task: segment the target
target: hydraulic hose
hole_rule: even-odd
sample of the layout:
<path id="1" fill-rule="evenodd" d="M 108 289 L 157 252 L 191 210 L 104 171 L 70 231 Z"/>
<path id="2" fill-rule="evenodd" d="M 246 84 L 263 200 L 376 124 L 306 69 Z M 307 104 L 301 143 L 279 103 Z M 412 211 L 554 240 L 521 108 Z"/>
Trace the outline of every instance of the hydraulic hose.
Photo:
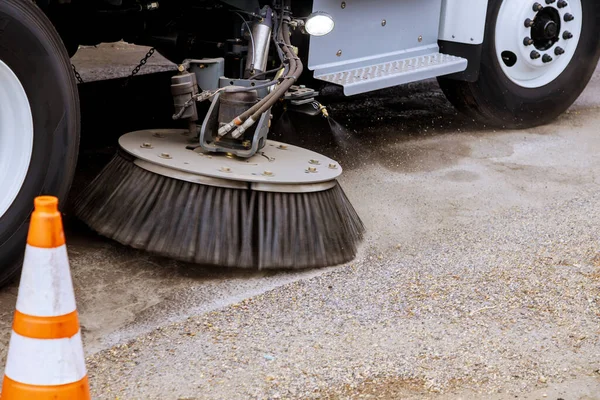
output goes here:
<path id="1" fill-rule="evenodd" d="M 248 78 L 249 79 L 253 80 L 258 78 L 269 74 L 278 72 L 285 67 L 284 66 L 283 64 L 278 67 L 274 69 L 256 74 Z"/>
<path id="2" fill-rule="evenodd" d="M 285 45 L 283 50 L 287 57 L 290 67 L 288 74 L 281 79 L 285 80 L 275 90 L 254 106 L 249 109 L 238 117 L 242 123 L 244 122 L 258 111 L 262 106 L 273 98 L 275 98 L 273 104 L 290 88 L 286 84 L 289 77 L 291 76 L 295 76 L 297 67 L 296 56 L 288 48 L 292 46 L 289 43 L 289 28 L 285 23 L 281 32 Z M 287 44 L 285 37 L 287 31 Z"/>
<path id="3" fill-rule="evenodd" d="M 285 58 L 283 52 L 278 44 L 278 39 L 281 32 L 282 27 L 284 19 L 283 13 L 280 17 L 276 12 L 273 12 L 274 28 L 272 35 L 272 39 L 275 45 L 275 48 L 282 65 L 284 64 L 284 60 Z"/>
<path id="4" fill-rule="evenodd" d="M 293 52 L 289 51 L 291 45 L 289 37 L 289 26 L 286 24 L 283 29 L 283 34 L 284 42 L 289 52 L 293 56 L 290 60 L 296 63 L 296 68 L 293 74 L 284 78 L 286 79 L 275 92 L 281 91 L 281 95 L 277 94 L 268 99 L 250 118 L 256 120 L 265 112 L 270 108 L 285 94 L 301 75 L 304 67 L 301 61 Z"/>
<path id="5" fill-rule="evenodd" d="M 303 65 L 301 61 L 291 49 L 293 49 L 290 39 L 290 30 L 288 21 L 284 21 L 284 17 L 282 17 L 282 23 L 278 33 L 281 39 L 277 44 L 286 56 L 286 60 L 288 64 L 287 74 L 280 79 L 281 84 L 259 102 L 229 123 L 219 129 L 219 134 L 221 137 L 237 127 L 231 135 L 235 138 L 240 137 L 243 133 L 256 123 L 260 116 L 275 104 L 289 89 L 297 80 L 303 71 Z"/>

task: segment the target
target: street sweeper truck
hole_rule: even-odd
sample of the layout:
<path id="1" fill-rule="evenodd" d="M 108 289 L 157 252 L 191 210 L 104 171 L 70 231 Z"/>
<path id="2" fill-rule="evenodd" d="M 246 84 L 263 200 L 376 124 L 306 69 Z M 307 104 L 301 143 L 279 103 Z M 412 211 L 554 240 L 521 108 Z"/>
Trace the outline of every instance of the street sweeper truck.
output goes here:
<path id="1" fill-rule="evenodd" d="M 13 277 L 21 262 L 34 197 L 40 194 L 56 195 L 65 203 L 76 165 L 80 125 L 77 83 L 70 59 L 80 46 L 122 41 L 148 46 L 178 65 L 169 87 L 155 87 L 173 98 L 173 107 L 165 110 L 179 129 L 154 129 L 127 133 L 119 139 L 119 152 L 87 189 L 73 194 L 75 214 L 94 230 L 121 243 L 178 260 L 229 267 L 286 269 L 319 267 L 347 262 L 354 257 L 365 227 L 337 181 L 343 169 L 335 160 L 302 148 L 268 139 L 273 112 L 279 107 L 296 110 L 311 118 L 328 117 L 327 108 L 318 101 L 321 84 L 339 86 L 349 96 L 436 77 L 449 100 L 461 111 L 486 124 L 503 128 L 524 128 L 547 123 L 565 111 L 584 90 L 596 67 L 600 53 L 600 3 L 596 0 L 96 0 L 0 0 L 0 284 Z"/>

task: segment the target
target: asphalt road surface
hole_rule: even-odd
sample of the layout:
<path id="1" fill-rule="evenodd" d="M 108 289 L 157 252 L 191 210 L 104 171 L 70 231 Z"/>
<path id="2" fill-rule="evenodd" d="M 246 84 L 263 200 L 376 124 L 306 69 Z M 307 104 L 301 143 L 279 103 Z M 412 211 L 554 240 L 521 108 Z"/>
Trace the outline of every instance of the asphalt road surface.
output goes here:
<path id="1" fill-rule="evenodd" d="M 479 125 L 456 113 L 433 80 L 351 98 L 342 97 L 333 89 L 323 98 L 337 124 L 290 114 L 281 115 L 274 126 L 274 138 L 316 150 L 339 160 L 347 171 L 340 181 L 367 226 L 368 235 L 357 259 L 348 265 L 300 272 L 258 272 L 219 269 L 171 261 L 126 248 L 94 234 L 69 214 L 65 215 L 68 246 L 94 397 L 103 399 L 386 398 L 600 399 L 600 186 L 600 69 L 589 87 L 570 111 L 550 125 L 522 131 L 502 131 Z M 74 61 L 86 83 L 80 85 L 83 117 L 82 149 L 72 197 L 85 186 L 114 154 L 117 137 L 130 130 L 170 126 L 169 77 L 174 66 L 157 56 L 124 88 L 124 78 L 148 49 L 119 44 L 79 50 Z M 18 285 L 0 290 L 0 358 L 5 356 Z"/>

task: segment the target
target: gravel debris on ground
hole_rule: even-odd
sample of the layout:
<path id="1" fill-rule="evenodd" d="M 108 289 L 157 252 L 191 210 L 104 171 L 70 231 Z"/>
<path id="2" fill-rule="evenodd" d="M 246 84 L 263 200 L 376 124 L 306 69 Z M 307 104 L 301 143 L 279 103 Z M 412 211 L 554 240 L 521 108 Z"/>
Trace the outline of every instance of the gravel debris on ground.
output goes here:
<path id="1" fill-rule="evenodd" d="M 87 360 L 93 391 L 98 398 L 280 399 L 289 398 L 380 398 L 448 396 L 469 392 L 476 397 L 519 395 L 582 379 L 599 383 L 600 359 L 599 327 L 600 305 L 600 192 L 598 182 L 600 137 L 590 130 L 581 129 L 574 117 L 564 116 L 551 133 L 546 127 L 528 132 L 502 132 L 475 139 L 472 135 L 456 135 L 451 139 L 470 148 L 467 154 L 435 169 L 387 173 L 377 166 L 349 171 L 343 182 L 368 226 L 370 234 L 358 261 L 305 280 L 290 283 L 224 308 L 156 329 L 123 345 L 93 355 Z M 412 216 L 392 215 L 386 203 L 403 201 Z M 501 151 L 494 154 L 484 153 L 481 141 L 496 141 Z M 600 121 L 597 112 L 582 113 L 591 127 Z M 424 148 L 448 138 L 438 137 L 419 141 Z M 441 180 L 453 180 L 454 185 L 435 186 Z"/>
<path id="2" fill-rule="evenodd" d="M 367 225 L 368 237 L 356 262 L 323 270 L 284 273 L 236 272 L 186 265 L 127 249 L 67 222 L 70 255 L 94 399 L 351 399 L 355 398 L 510 399 L 600 399 L 599 292 L 600 288 L 599 201 L 600 141 L 599 72 L 571 110 L 550 125 L 523 131 L 502 131 L 479 125 L 457 114 L 433 80 L 343 99 L 332 87 L 323 99 L 336 121 L 325 122 L 286 115 L 274 121 L 274 138 L 305 146 L 339 160 L 346 170 L 341 182 Z M 84 103 L 84 129 L 79 188 L 111 157 L 119 133 L 164 125 L 158 115 L 170 107 L 168 74 L 145 75 L 176 68 L 156 53 L 131 84 L 129 94 L 115 89 L 139 61 L 149 49 L 120 43 L 81 49 L 72 61 L 88 84 L 80 85 Z M 5 357 L 17 287 L 13 285 L 0 291 L 0 357 Z M 111 144 L 100 149 L 84 142 L 98 138 Z"/>

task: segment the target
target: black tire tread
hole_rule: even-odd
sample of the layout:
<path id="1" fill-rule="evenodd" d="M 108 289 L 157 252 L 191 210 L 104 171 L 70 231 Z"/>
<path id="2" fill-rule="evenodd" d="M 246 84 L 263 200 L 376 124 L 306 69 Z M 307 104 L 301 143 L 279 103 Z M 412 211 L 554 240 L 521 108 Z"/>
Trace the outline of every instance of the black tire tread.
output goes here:
<path id="1" fill-rule="evenodd" d="M 32 30 L 36 30 L 37 35 L 44 38 L 45 47 L 52 49 L 53 58 L 58 62 L 57 66 L 64 73 L 59 77 L 67 89 L 68 97 L 66 104 L 70 105 L 69 111 L 71 118 L 66 122 L 68 130 L 77 132 L 71 138 L 68 155 L 63 161 L 66 167 L 62 168 L 60 183 L 48 175 L 46 170 L 43 179 L 44 185 L 39 188 L 38 194 L 50 194 L 58 196 L 63 207 L 74 176 L 79 145 L 80 118 L 79 99 L 75 78 L 71 72 L 70 58 L 59 34 L 41 9 L 31 1 L 15 0 L 2 0 L 1 10 L 10 10 L 11 15 L 15 16 L 18 21 Z M 29 223 L 28 216 L 16 227 L 11 225 L 12 234 L 0 242 L 0 287 L 4 286 L 15 278 L 21 268 L 23 251 Z M 29 215 L 33 209 L 33 199 L 30 199 Z M 50 157 L 55 163 L 59 156 Z M 0 230 L 4 228 L 0 223 Z"/>
<path id="2" fill-rule="evenodd" d="M 569 108 L 589 83 L 600 56 L 600 4 L 593 0 L 582 0 L 586 8 L 595 12 L 587 17 L 587 28 L 590 36 L 589 40 L 597 40 L 596 48 L 592 51 L 586 51 L 578 48 L 573 58 L 576 68 L 569 68 L 555 81 L 558 86 L 547 85 L 538 89 L 528 89 L 517 94 L 516 86 L 502 73 L 493 47 L 495 25 L 494 16 L 503 0 L 490 0 L 480 70 L 479 80 L 475 82 L 460 81 L 443 77 L 438 78 L 439 85 L 449 101 L 461 112 L 470 118 L 487 125 L 503 128 L 523 129 L 549 123 Z M 561 94 L 561 102 L 547 101 L 542 108 L 541 104 L 557 93 Z M 509 97 L 519 108 L 518 112 L 510 109 L 506 102 Z M 540 96 L 532 96 L 533 90 L 539 90 Z M 488 89 L 493 85 L 498 90 L 492 91 Z M 495 80 L 501 83 L 489 84 Z"/>

